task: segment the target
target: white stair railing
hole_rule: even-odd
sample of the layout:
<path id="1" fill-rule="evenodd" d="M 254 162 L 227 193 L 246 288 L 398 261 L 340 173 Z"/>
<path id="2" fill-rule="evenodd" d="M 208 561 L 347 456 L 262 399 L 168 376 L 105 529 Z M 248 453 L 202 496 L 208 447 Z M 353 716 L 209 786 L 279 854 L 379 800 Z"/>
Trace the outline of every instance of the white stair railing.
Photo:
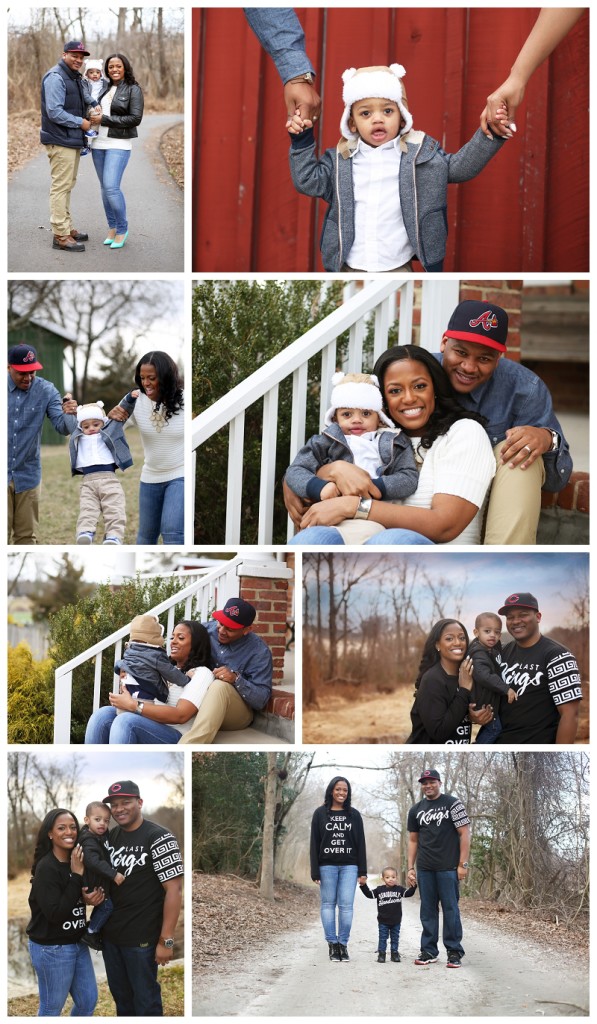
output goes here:
<path id="1" fill-rule="evenodd" d="M 240 556 L 184 586 L 174 595 L 145 612 L 157 615 L 167 611 L 167 623 L 164 635 L 169 638 L 175 624 L 175 609 L 181 604 L 185 605 L 182 618 L 207 621 L 212 611 L 231 597 L 239 595 L 239 568 L 249 563 L 252 568 L 265 563 L 271 564 L 271 558 L 249 559 Z M 90 713 L 99 707 L 103 659 L 109 655 L 112 663 L 120 659 L 124 640 L 129 636 L 130 622 L 55 670 L 54 729 L 54 743 L 70 743 L 73 676 L 76 668 L 95 660 L 94 671 L 93 701 Z M 117 692 L 119 684 L 118 676 L 114 675 L 113 691 Z"/>
<path id="2" fill-rule="evenodd" d="M 218 543 L 239 544 L 241 530 L 244 423 L 246 410 L 260 399 L 264 399 L 262 432 L 258 537 L 258 544 L 272 544 L 279 385 L 292 374 L 292 398 L 289 464 L 305 441 L 308 365 L 310 359 L 321 353 L 320 422 L 322 426 L 331 390 L 331 378 L 337 367 L 337 340 L 345 331 L 349 332 L 348 350 L 342 366 L 345 371 L 358 372 L 363 369 L 363 345 L 368 325 L 373 317 L 374 326 L 373 363 L 387 347 L 388 332 L 396 317 L 397 293 L 400 292 L 399 344 L 409 344 L 412 338 L 414 283 L 412 277 L 368 281 L 336 310 L 194 419 L 192 425 L 192 448 L 194 452 L 221 428 L 228 426 L 229 433 L 226 524 L 225 535 Z M 292 539 L 294 528 L 289 517 L 287 539 Z M 193 489 L 196 476 L 196 457 L 194 453 L 193 464 Z M 281 414 L 288 417 L 288 409 L 283 409 Z"/>

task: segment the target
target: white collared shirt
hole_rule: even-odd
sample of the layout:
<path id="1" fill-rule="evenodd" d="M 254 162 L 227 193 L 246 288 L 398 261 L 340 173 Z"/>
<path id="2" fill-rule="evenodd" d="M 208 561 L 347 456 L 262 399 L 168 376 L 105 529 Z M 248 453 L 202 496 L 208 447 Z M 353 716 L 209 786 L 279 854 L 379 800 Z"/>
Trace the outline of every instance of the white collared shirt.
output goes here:
<path id="1" fill-rule="evenodd" d="M 371 431 L 360 435 L 346 435 L 345 440 L 353 455 L 355 465 L 369 473 L 372 478 L 377 476 L 380 463 L 379 446 L 379 431 Z"/>
<path id="2" fill-rule="evenodd" d="M 399 174 L 401 155 L 399 137 L 378 147 L 372 147 L 359 138 L 356 148 L 351 158 L 355 209 L 354 215 L 355 233 L 354 242 L 347 257 L 347 264 L 352 268 L 369 272 L 392 270 L 407 263 L 414 255 L 404 224 L 401 210 L 399 190 Z"/>

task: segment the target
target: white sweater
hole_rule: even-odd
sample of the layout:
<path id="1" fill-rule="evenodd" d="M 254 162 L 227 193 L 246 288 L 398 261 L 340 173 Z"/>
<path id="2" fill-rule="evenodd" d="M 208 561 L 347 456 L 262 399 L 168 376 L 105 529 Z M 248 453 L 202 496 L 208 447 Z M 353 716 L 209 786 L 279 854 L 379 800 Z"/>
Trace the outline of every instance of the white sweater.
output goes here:
<path id="1" fill-rule="evenodd" d="M 399 503 L 406 505 L 429 509 L 435 494 L 440 493 L 458 496 L 478 506 L 479 511 L 461 534 L 448 543 L 455 544 L 479 544 L 485 500 L 496 469 L 495 459 L 492 448 L 484 428 L 474 420 L 462 419 L 453 424 L 448 433 L 437 438 L 430 449 L 416 448 L 421 438 L 410 438 L 415 452 L 425 458 L 420 470 L 417 491 Z"/>
<path id="2" fill-rule="evenodd" d="M 129 428 L 132 424 L 136 424 L 140 432 L 144 450 L 144 462 L 140 480 L 145 483 L 163 483 L 184 476 L 184 415 L 182 409 L 164 423 L 160 432 L 150 418 L 155 405 L 145 394 L 140 393 L 135 405 L 135 409 L 126 422 L 125 429 Z"/>

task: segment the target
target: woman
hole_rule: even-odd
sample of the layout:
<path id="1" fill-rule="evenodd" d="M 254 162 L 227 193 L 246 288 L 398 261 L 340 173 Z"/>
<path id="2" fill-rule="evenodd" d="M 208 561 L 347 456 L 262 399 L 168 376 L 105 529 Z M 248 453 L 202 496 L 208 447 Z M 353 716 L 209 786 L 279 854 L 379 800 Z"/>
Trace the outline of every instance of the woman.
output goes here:
<path id="1" fill-rule="evenodd" d="M 331 961 L 350 960 L 347 947 L 352 923 L 354 897 L 357 883 L 364 884 L 367 879 L 367 868 L 365 838 L 361 815 L 351 804 L 351 786 L 346 778 L 337 776 L 330 781 L 325 792 L 324 804 L 315 810 L 312 820 L 310 845 L 311 877 L 320 886 L 321 918 Z"/>
<path id="2" fill-rule="evenodd" d="M 31 873 L 31 890 L 29 898 L 31 917 L 27 929 L 31 959 L 38 981 L 40 1004 L 37 1016 L 60 1017 L 69 992 L 73 999 L 72 1016 L 93 1016 L 97 998 L 97 987 L 89 949 L 80 939 L 85 929 L 85 902 L 97 907 L 105 898 L 100 889 L 84 894 L 82 887 L 84 864 L 82 849 L 77 845 L 79 829 L 77 820 L 71 812 L 62 808 L 55 808 L 46 815 L 38 833 Z"/>
<path id="3" fill-rule="evenodd" d="M 301 520 L 301 531 L 293 540 L 300 544 L 343 544 L 342 537 L 333 525 L 344 519 L 359 518 L 378 523 L 383 528 L 365 544 L 479 543 L 484 502 L 495 471 L 495 459 L 480 416 L 461 407 L 445 373 L 435 357 L 420 347 L 408 345 L 390 348 L 377 360 L 374 369 L 384 396 L 384 409 L 394 422 L 410 437 L 419 471 L 419 482 L 416 492 L 400 504 L 368 498 L 372 480 L 368 474 L 347 462 L 335 462 L 319 470 L 317 476 L 334 481 L 343 496 L 316 503 L 310 507 Z"/>
<path id="4" fill-rule="evenodd" d="M 132 151 L 132 139 L 137 137 L 137 127 L 142 120 L 144 103 L 142 91 L 135 79 L 130 61 L 122 54 L 116 53 L 107 57 L 104 67 L 109 80 L 98 100 L 102 114 L 100 125 L 91 149 L 94 166 L 100 182 L 102 198 L 109 229 L 104 244 L 116 250 L 123 247 L 129 235 L 125 199 L 121 189 L 121 181 Z"/>
<path id="5" fill-rule="evenodd" d="M 126 691 L 109 695 L 110 706 L 102 707 L 93 712 L 87 725 L 85 744 L 150 744 L 177 744 L 182 734 L 190 729 L 198 709 L 207 690 L 214 677 L 211 669 L 211 652 L 209 636 L 204 626 L 194 620 L 183 620 L 174 627 L 171 640 L 170 655 L 174 664 L 189 676 L 191 681 L 184 687 L 170 684 L 167 704 L 162 704 L 145 701 L 139 702 Z"/>
<path id="6" fill-rule="evenodd" d="M 160 534 L 165 545 L 184 544 L 184 448 L 183 383 L 174 360 L 165 352 L 155 351 L 143 355 L 135 369 L 135 382 L 141 393 L 135 403 L 127 396 L 107 415 L 111 418 L 136 424 L 140 432 L 144 450 L 144 459 L 139 492 L 139 524 L 136 544 L 157 544 Z"/>
<path id="7" fill-rule="evenodd" d="M 486 724 L 494 717 L 491 708 L 472 709 L 470 703 L 473 682 L 472 659 L 466 656 L 469 640 L 465 627 L 457 620 L 443 619 L 434 624 L 425 643 L 415 687 L 415 700 L 411 710 L 412 732 L 406 742 L 410 744 L 470 744 L 472 723 Z"/>

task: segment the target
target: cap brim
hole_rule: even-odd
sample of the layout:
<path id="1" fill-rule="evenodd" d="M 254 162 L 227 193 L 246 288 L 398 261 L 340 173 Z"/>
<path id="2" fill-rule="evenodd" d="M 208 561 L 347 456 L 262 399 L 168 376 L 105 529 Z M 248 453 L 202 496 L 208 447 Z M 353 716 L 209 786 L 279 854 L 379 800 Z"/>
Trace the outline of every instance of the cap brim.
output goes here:
<path id="1" fill-rule="evenodd" d="M 33 364 L 21 365 L 9 364 L 11 368 L 18 372 L 22 372 L 24 373 L 43 369 L 43 365 L 37 362 Z"/>
<path id="2" fill-rule="evenodd" d="M 103 798 L 103 803 L 111 803 L 115 799 L 122 797 L 140 798 L 140 794 L 133 793 L 119 792 L 119 793 Z"/>
<path id="3" fill-rule="evenodd" d="M 537 607 L 530 605 L 522 603 L 517 603 L 502 607 L 497 614 L 502 615 L 506 614 L 508 610 L 523 608 L 521 609 L 532 610 L 538 613 L 539 609 Z"/>
<path id="4" fill-rule="evenodd" d="M 245 626 L 232 619 L 227 616 L 221 611 L 213 611 L 212 617 L 221 623 L 229 628 L 242 630 Z"/>
<path id="5" fill-rule="evenodd" d="M 501 352 L 506 352 L 508 347 L 504 344 L 490 339 L 481 338 L 478 334 L 469 332 L 452 331 L 448 330 L 444 332 L 444 337 L 474 343 L 484 347 L 489 347 L 497 350 Z"/>
<path id="6" fill-rule="evenodd" d="M 434 776 L 424 776 L 417 780 L 421 783 L 427 781 L 441 782 L 441 778 L 439 778 L 439 779 Z"/>

